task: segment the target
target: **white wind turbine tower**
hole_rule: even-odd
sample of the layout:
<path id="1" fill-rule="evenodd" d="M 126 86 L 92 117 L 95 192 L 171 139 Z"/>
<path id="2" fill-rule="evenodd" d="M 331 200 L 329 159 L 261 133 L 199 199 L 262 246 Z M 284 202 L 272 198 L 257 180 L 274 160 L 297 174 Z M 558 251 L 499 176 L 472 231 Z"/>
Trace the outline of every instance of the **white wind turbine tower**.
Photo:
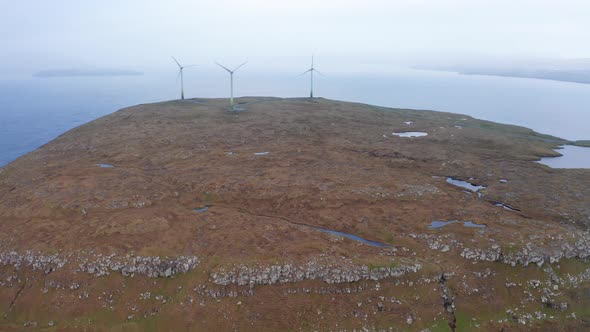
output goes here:
<path id="1" fill-rule="evenodd" d="M 216 64 L 227 71 L 230 75 L 230 109 L 232 110 L 236 110 L 234 109 L 233 92 L 233 75 L 236 71 L 247 63 L 248 62 L 245 62 L 231 70 L 228 68 L 216 62 Z"/>
<path id="2" fill-rule="evenodd" d="M 310 98 L 314 98 L 313 93 L 314 87 L 313 82 L 314 72 L 315 72 L 323 76 L 325 76 L 323 74 L 314 68 L 314 57 L 312 54 L 311 68 L 301 74 L 300 76 L 305 74 L 309 72 L 310 74 Z"/>
<path id="3" fill-rule="evenodd" d="M 195 66 L 197 65 L 192 65 L 182 66 L 177 59 L 173 56 L 172 57 L 174 61 L 175 61 L 179 68 L 179 72 L 177 77 L 177 81 L 179 76 L 180 77 L 181 83 L 181 99 L 184 100 L 183 78 L 183 70 L 186 68 Z"/>

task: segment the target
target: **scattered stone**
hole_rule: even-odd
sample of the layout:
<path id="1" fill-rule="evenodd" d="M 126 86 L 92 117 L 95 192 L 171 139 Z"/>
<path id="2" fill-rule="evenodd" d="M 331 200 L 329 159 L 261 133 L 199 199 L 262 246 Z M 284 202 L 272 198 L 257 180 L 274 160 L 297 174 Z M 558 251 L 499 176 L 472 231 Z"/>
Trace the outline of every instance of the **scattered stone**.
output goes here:
<path id="1" fill-rule="evenodd" d="M 85 261 L 79 265 L 81 271 L 98 276 L 109 275 L 111 271 L 119 272 L 124 276 L 132 276 L 136 274 L 152 277 L 169 277 L 181 273 L 185 273 L 195 268 L 200 262 L 199 258 L 194 256 L 181 256 L 174 259 L 168 258 L 162 258 L 155 256 L 151 257 L 133 256 L 118 257 L 114 255 L 104 257 L 100 257 L 92 262 Z"/>
<path id="2" fill-rule="evenodd" d="M 97 276 L 109 275 L 111 271 L 119 272 L 125 276 L 132 276 L 135 274 L 144 275 L 150 277 L 170 277 L 176 274 L 185 273 L 197 267 L 200 262 L 199 258 L 194 256 L 180 256 L 176 258 L 163 258 L 155 256 L 119 256 L 112 254 L 107 256 L 97 255 L 86 257 L 79 256 L 74 258 L 72 255 L 46 255 L 36 254 L 31 251 L 27 251 L 23 254 L 20 254 L 15 251 L 9 251 L 0 253 L 0 264 L 4 266 L 13 266 L 16 272 L 25 267 L 32 267 L 33 270 L 42 270 L 45 274 L 49 274 L 64 267 L 69 262 L 78 261 L 79 270 Z M 69 289 L 76 290 L 80 286 L 76 284 L 72 284 Z"/>
<path id="3" fill-rule="evenodd" d="M 568 308 L 568 303 L 566 302 L 560 302 L 556 303 L 550 302 L 552 303 L 547 303 L 547 306 L 552 309 L 562 312 L 566 311 Z"/>
<path id="4" fill-rule="evenodd" d="M 37 327 L 37 322 L 35 321 L 27 321 L 22 325 L 25 327 Z"/>
<path id="5" fill-rule="evenodd" d="M 378 302 L 377 305 L 378 312 L 379 310 L 380 312 L 385 310 L 385 307 L 383 303 L 382 302 Z"/>
<path id="6" fill-rule="evenodd" d="M 555 241 L 543 247 L 528 243 L 521 249 L 505 253 L 499 245 L 495 244 L 486 249 L 474 248 L 476 249 L 465 248 L 461 254 L 464 258 L 475 261 L 501 262 L 513 266 L 520 265 L 527 266 L 533 263 L 540 267 L 546 262 L 553 264 L 558 262 L 563 258 L 573 258 L 586 259 L 590 257 L 590 235 L 587 233 L 583 233 L 574 244 L 564 243 L 563 239 L 555 239 Z"/>

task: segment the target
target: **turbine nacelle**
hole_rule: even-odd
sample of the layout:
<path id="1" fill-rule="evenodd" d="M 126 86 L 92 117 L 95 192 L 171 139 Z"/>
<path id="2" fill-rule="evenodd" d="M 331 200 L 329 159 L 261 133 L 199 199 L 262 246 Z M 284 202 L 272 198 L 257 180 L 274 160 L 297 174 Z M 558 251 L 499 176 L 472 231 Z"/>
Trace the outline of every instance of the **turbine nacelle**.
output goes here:
<path id="1" fill-rule="evenodd" d="M 245 62 L 238 66 L 233 69 L 233 70 L 226 67 L 217 62 L 216 63 L 216 64 L 231 74 L 232 74 L 247 63 L 248 62 Z"/>
<path id="2" fill-rule="evenodd" d="M 245 62 L 238 66 L 233 69 L 230 69 L 217 62 L 215 62 L 216 64 L 225 70 L 230 74 L 230 110 L 235 111 L 234 105 L 233 94 L 233 75 L 236 71 L 247 63 L 248 62 Z"/>
<path id="3" fill-rule="evenodd" d="M 179 71 L 176 80 L 178 81 L 179 77 L 181 81 L 181 99 L 184 100 L 183 79 L 183 70 L 186 68 L 197 66 L 193 64 L 192 65 L 182 66 L 178 60 L 173 56 L 172 57 L 172 58 L 179 68 Z"/>
<path id="4" fill-rule="evenodd" d="M 312 56 L 311 65 L 310 69 L 307 70 L 298 76 L 306 75 L 304 74 L 310 73 L 310 98 L 313 98 L 313 76 L 314 72 L 319 74 L 322 76 L 326 76 L 314 68 L 314 56 Z"/>

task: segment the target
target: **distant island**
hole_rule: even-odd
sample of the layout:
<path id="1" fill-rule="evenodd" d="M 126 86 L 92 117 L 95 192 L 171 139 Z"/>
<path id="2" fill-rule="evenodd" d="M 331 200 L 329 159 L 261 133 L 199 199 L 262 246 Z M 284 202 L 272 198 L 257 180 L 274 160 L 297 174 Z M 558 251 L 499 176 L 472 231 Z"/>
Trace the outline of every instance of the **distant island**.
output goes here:
<path id="1" fill-rule="evenodd" d="M 590 84 L 590 59 L 517 59 L 513 60 L 501 59 L 490 59 L 483 62 L 445 63 L 415 66 L 416 69 L 421 69 L 454 72 L 464 75 L 481 75 L 539 79 L 578 83 L 586 84 Z"/>
<path id="2" fill-rule="evenodd" d="M 45 70 L 39 71 L 33 74 L 33 77 L 49 78 L 56 77 L 60 77 L 101 76 L 136 76 L 143 75 L 143 72 L 133 70 L 111 69 L 61 69 Z"/>
<path id="3" fill-rule="evenodd" d="M 572 145 L 584 147 L 590 147 L 590 140 L 580 140 L 573 142 L 573 144 Z"/>
<path id="4" fill-rule="evenodd" d="M 457 72 L 464 75 L 478 75 L 501 76 L 508 77 L 529 78 L 560 81 L 586 84 L 590 84 L 590 70 L 535 70 L 521 69 L 523 70 L 515 69 L 501 70 L 487 69 L 475 69 L 471 70 L 459 71 Z"/>

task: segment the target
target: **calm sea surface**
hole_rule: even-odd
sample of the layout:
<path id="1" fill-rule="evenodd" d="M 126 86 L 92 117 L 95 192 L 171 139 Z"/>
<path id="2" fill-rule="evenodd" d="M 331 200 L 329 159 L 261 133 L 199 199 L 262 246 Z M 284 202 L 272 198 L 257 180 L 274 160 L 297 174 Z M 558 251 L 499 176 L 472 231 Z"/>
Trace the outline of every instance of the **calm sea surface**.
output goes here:
<path id="1" fill-rule="evenodd" d="M 399 69 L 383 75 L 367 74 L 330 74 L 316 79 L 316 95 L 327 98 L 404 108 L 425 109 L 467 114 L 477 118 L 525 126 L 540 132 L 572 140 L 590 139 L 590 85 L 529 79 L 482 76 L 465 76 L 452 73 Z M 112 77 L 68 77 L 60 78 L 0 77 L 0 167 L 20 156 L 37 148 L 70 129 L 124 107 L 142 103 L 177 99 L 179 94 L 175 71 L 169 73 L 147 72 L 142 76 Z M 235 75 L 236 95 L 292 97 L 309 95 L 308 78 L 291 73 L 269 75 L 245 70 Z M 185 72 L 185 97 L 225 97 L 228 92 L 228 79 L 222 71 L 207 70 Z M 575 149 L 576 167 L 590 167 L 590 149 Z M 566 156 L 570 148 L 562 151 Z"/>
<path id="2" fill-rule="evenodd" d="M 568 145 L 560 149 L 556 149 L 556 151 L 564 156 L 556 158 L 552 157 L 542 158 L 539 162 L 553 168 L 590 168 L 590 148 L 584 147 L 572 146 Z"/>

